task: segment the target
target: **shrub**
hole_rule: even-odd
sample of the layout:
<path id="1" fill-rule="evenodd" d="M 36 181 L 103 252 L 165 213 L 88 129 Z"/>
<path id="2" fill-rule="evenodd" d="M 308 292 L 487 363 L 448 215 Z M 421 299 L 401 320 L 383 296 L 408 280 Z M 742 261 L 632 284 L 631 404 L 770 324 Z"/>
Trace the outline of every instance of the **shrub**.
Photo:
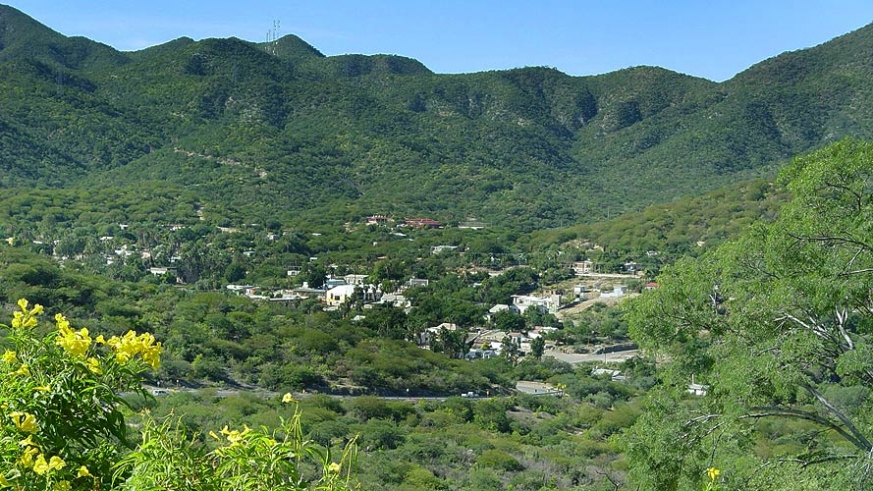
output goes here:
<path id="1" fill-rule="evenodd" d="M 501 450 L 493 449 L 484 451 L 475 461 L 478 465 L 483 467 L 506 471 L 519 471 L 523 469 L 523 467 L 517 459 L 511 455 Z"/>
<path id="2" fill-rule="evenodd" d="M 62 314 L 55 316 L 55 327 L 40 326 L 39 319 L 44 307 L 36 304 L 32 309 L 26 300 L 20 300 L 10 327 L 5 326 L 8 335 L 0 369 L 0 397 L 3 423 L 0 427 L 0 451 L 3 455 L 0 471 L 0 483 L 16 489 L 33 489 L 76 486 L 91 488 L 110 481 L 112 467 L 126 442 L 126 425 L 120 408 L 125 403 L 118 394 L 128 391 L 143 393 L 139 375 L 148 368 L 158 368 L 161 345 L 149 334 L 138 335 L 132 331 L 123 336 L 105 340 L 102 335 L 92 339 L 87 328 L 75 330 Z"/>
<path id="3" fill-rule="evenodd" d="M 146 398 L 150 397 L 140 384 L 143 373 L 159 368 L 162 346 L 151 334 L 131 332 L 106 339 L 101 335 L 92 338 L 87 328 L 75 329 L 62 314 L 56 315 L 53 327 L 39 324 L 44 308 L 21 299 L 10 326 L 0 325 L 6 333 L 5 350 L 0 357 L 0 488 L 20 490 L 156 490 L 248 490 L 347 489 L 354 445 L 347 445 L 340 462 L 334 462 L 315 445 L 302 439 L 299 410 L 275 432 L 265 428 L 222 429 L 219 433 L 209 432 L 219 447 L 211 451 L 194 435 L 188 435 L 178 419 L 159 421 L 145 415 L 140 445 L 129 443 L 121 393 L 134 393 Z M 320 472 L 303 477 L 299 470 L 305 461 L 310 468 L 313 462 Z M 282 402 L 294 403 L 289 394 Z"/>

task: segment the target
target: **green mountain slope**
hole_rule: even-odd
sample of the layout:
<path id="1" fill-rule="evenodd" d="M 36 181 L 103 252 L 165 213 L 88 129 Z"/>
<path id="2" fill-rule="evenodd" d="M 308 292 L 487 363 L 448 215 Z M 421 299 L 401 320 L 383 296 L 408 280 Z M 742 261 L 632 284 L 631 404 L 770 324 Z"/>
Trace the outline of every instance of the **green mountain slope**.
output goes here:
<path id="1" fill-rule="evenodd" d="M 571 77 L 551 68 L 531 68 L 460 75 L 436 75 L 416 60 L 392 55 L 348 55 L 327 57 L 297 36 L 287 36 L 270 43 L 253 43 L 236 39 L 177 40 L 134 53 L 122 53 L 83 38 L 66 38 L 9 7 L 0 6 L 0 160 L 2 186 L 38 185 L 85 187 L 134 186 L 144 181 L 164 181 L 191 189 L 205 205 L 236 211 L 232 219 L 268 215 L 287 222 L 355 220 L 370 214 L 426 215 L 449 222 L 473 216 L 526 231 L 583 222 L 714 189 L 736 181 L 767 174 L 787 158 L 844 136 L 872 137 L 869 78 L 873 56 L 873 27 L 869 26 L 809 50 L 783 54 L 759 64 L 721 84 L 652 67 L 640 67 L 592 77 Z"/>

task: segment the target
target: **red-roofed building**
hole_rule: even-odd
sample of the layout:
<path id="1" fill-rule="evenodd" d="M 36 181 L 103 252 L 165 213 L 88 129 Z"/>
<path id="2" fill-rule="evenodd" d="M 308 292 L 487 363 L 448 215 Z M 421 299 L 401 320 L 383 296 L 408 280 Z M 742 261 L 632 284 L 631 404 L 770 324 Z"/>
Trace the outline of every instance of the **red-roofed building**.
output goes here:
<path id="1" fill-rule="evenodd" d="M 405 225 L 407 226 L 421 228 L 439 228 L 441 225 L 441 223 L 435 220 L 428 218 L 405 218 Z"/>

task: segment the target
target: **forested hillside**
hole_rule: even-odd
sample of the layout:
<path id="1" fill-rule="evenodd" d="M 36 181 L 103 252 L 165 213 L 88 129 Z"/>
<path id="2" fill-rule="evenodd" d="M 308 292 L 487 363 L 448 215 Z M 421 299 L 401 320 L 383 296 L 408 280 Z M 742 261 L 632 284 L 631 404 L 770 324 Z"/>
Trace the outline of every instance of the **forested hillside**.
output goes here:
<path id="1" fill-rule="evenodd" d="M 770 173 L 788 157 L 850 134 L 871 137 L 869 83 L 873 28 L 867 27 L 814 48 L 773 57 L 720 84 L 646 66 L 591 77 L 572 77 L 546 67 L 460 75 L 435 75 L 418 61 L 393 55 L 325 57 L 314 47 L 290 34 L 273 43 L 252 43 L 242 39 L 191 40 L 186 37 L 137 52 L 120 52 L 86 38 L 64 37 L 11 7 L 0 7 L 0 186 L 83 187 L 91 189 L 150 182 L 152 187 L 183 185 L 197 196 L 212 220 L 235 220 L 267 213 L 282 222 L 350 220 L 381 212 L 400 216 L 431 216 L 447 223 L 474 217 L 524 231 L 596 220 Z M 208 210 L 234 210 L 210 216 Z"/>

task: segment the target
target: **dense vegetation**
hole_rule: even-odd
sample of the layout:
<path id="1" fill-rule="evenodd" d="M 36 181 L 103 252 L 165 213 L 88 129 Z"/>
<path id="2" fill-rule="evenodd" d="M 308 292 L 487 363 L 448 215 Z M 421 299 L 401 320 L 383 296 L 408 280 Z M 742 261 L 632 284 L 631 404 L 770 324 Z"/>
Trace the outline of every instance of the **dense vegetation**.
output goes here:
<path id="1" fill-rule="evenodd" d="M 592 364 L 572 366 L 549 357 L 505 355 L 481 361 L 454 361 L 455 351 L 427 352 L 404 341 L 424 327 L 445 319 L 471 325 L 484 323 L 480 302 L 486 293 L 496 299 L 562 282 L 560 255 L 593 253 L 578 241 L 539 242 L 524 258 L 529 266 L 515 266 L 494 277 L 471 270 L 478 256 L 451 252 L 414 257 L 423 243 L 441 243 L 460 231 L 423 231 L 394 245 L 396 254 L 374 261 L 368 274 L 387 285 L 430 270 L 432 283 L 407 290 L 413 305 L 409 312 L 386 306 L 363 310 L 354 302 L 328 313 L 315 302 L 277 304 L 178 286 L 143 272 L 142 259 L 126 262 L 135 274 L 125 282 L 94 274 L 86 258 L 59 267 L 39 244 L 23 241 L 2 247 L 4 304 L 24 295 L 68 312 L 73 325 L 88 325 L 91 331 L 120 336 L 129 329 L 154 331 L 165 344 L 162 367 L 146 380 L 169 388 L 156 398 L 130 396 L 126 402 L 134 409 L 150 408 L 153 416 L 125 415 L 153 439 L 208 431 L 225 425 L 276 428 L 283 410 L 277 395 L 287 390 L 310 392 L 408 394 L 412 398 L 388 400 L 368 395 L 341 400 L 324 395 L 301 396 L 300 435 L 324 455 L 340 455 L 348 442 L 356 440 L 360 455 L 346 466 L 365 488 L 412 489 L 699 489 L 707 485 L 731 489 L 830 489 L 838 481 L 842 489 L 866 488 L 868 369 L 866 361 L 868 286 L 869 144 L 846 141 L 794 161 L 776 184 L 750 183 L 714 195 L 745 194 L 738 224 L 757 216 L 752 226 L 717 247 L 701 247 L 698 257 L 662 267 L 657 290 L 645 293 L 628 308 L 599 305 L 563 322 L 530 311 L 517 318 L 495 317 L 493 326 L 510 330 L 545 324 L 561 328 L 552 340 L 581 348 L 598 341 L 634 338 L 653 358 L 634 358 L 617 367 L 628 378 L 616 381 L 594 373 Z M 540 381 L 562 389 L 565 397 L 502 395 L 517 380 Z M 324 239 L 354 244 L 387 232 L 366 227 L 302 239 L 306 248 Z M 126 459 L 140 459 L 140 477 L 163 476 L 145 454 L 133 452 Z M 672 205 L 678 209 L 711 211 L 707 197 Z M 692 379 L 706 390 L 706 396 L 691 396 L 686 389 Z M 201 444 L 176 440 L 176 451 L 193 451 Z M 469 391 L 499 397 L 463 398 L 452 394 Z M 161 424 L 161 416 L 179 414 L 179 423 Z M 646 234 L 639 232 L 637 247 L 650 247 Z M 205 231 L 212 241 L 228 234 Z M 450 397 L 417 401 L 432 394 Z"/>

